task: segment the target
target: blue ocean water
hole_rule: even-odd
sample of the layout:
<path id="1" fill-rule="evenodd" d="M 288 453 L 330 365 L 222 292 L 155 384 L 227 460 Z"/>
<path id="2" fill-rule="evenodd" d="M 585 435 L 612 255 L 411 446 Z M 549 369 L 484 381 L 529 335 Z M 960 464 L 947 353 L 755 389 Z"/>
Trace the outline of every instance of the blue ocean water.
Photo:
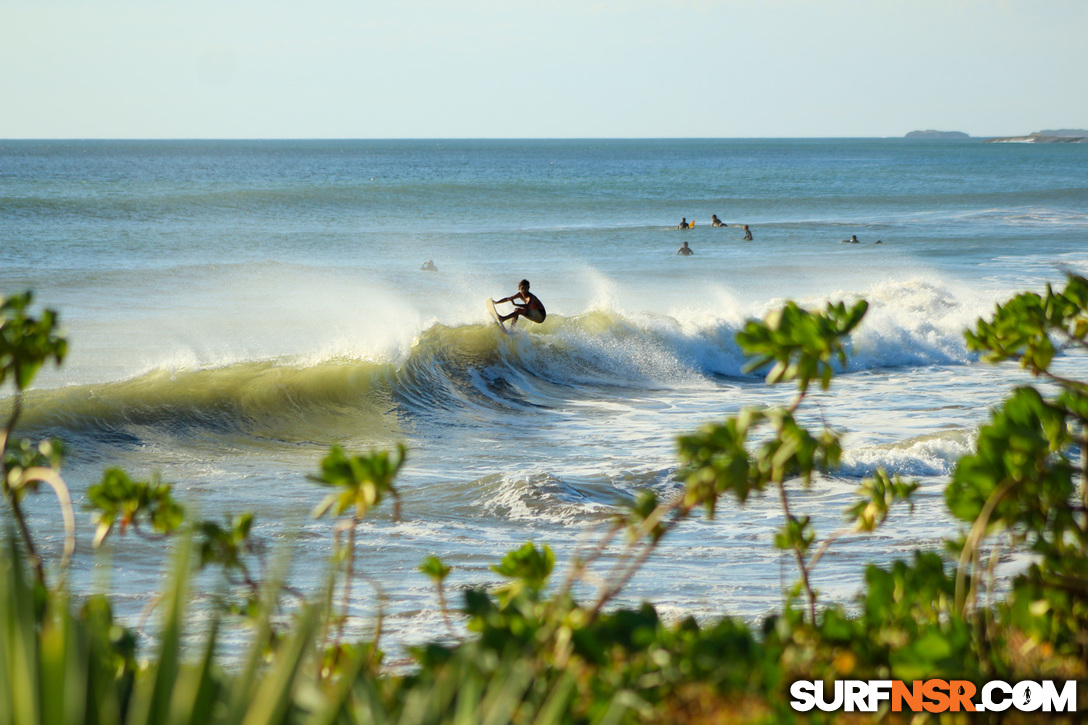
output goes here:
<path id="1" fill-rule="evenodd" d="M 577 547 L 592 543 L 615 506 L 646 486 L 668 496 L 679 490 L 674 437 L 746 406 L 780 404 L 791 396 L 748 373 L 733 337 L 742 324 L 791 298 L 807 305 L 866 298 L 871 311 L 851 342 L 851 360 L 829 393 L 816 395 L 811 414 L 844 432 L 844 465 L 796 494 L 798 511 L 812 515 L 825 535 L 835 531 L 860 479 L 880 465 L 924 484 L 914 515 L 899 511 L 876 537 L 842 539 L 816 570 L 816 584 L 829 600 L 850 601 L 862 564 L 932 547 L 955 530 L 939 495 L 952 465 L 1009 387 L 1026 380 L 1015 368 L 982 365 L 966 351 L 962 331 L 1009 295 L 1088 270 L 1088 146 L 987 144 L 968 140 L 748 140 L 360 141 L 0 141 L 0 294 L 33 287 L 41 304 L 59 309 L 72 346 L 65 366 L 43 372 L 27 402 L 26 433 L 64 437 L 72 453 L 64 474 L 78 501 L 106 465 L 121 464 L 140 477 L 157 472 L 205 516 L 255 510 L 262 539 L 294 548 L 293 579 L 303 588 L 319 586 L 332 537 L 330 525 L 307 516 L 324 492 L 305 480 L 332 442 L 360 450 L 405 442 L 411 455 L 403 473 L 404 517 L 398 524 L 386 510 L 365 524 L 360 544 L 364 571 L 384 585 L 392 643 L 417 642 L 444 631 L 433 590 L 415 567 L 433 553 L 454 566 L 454 587 L 498 582 L 487 566 L 527 539 L 553 545 L 562 567 Z M 770 542 L 779 518 L 774 500 L 756 500 L 744 508 L 724 500 L 713 521 L 691 521 L 665 543 L 625 593 L 627 603 L 650 598 L 668 615 L 757 617 L 777 605 L 795 573 Z M 161 547 L 127 539 L 115 546 L 113 587 L 134 617 L 158 583 Z M 522 324 L 507 338 L 488 320 L 482 300 L 509 296 L 524 277 L 549 309 L 544 325 Z M 73 582 L 89 589 L 96 574 L 85 513 Z M 34 522 L 43 533 L 57 528 L 56 504 L 43 494 L 34 502 Z M 377 600 L 360 581 L 354 627 L 366 632 Z M 1059 363 L 1084 375 L 1083 361 L 1068 356 Z M 684 240 L 696 251 L 690 258 L 674 254 Z M 675 230 L 681 216 L 696 222 L 694 230 Z M 730 226 L 711 228 L 711 213 Z"/>

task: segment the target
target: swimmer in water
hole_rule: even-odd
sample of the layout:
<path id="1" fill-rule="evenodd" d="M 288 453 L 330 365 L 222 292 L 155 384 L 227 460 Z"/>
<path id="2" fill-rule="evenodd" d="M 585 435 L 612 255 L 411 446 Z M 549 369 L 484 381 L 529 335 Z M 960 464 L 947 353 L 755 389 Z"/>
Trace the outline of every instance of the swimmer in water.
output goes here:
<path id="1" fill-rule="evenodd" d="M 744 235 L 743 239 L 746 241 L 752 241 L 753 237 L 749 229 L 748 225 L 743 225 Z"/>
<path id="2" fill-rule="evenodd" d="M 686 217 L 681 220 L 680 224 L 675 229 L 688 229 L 694 226 L 694 222 L 689 224 L 686 220 Z"/>
<path id="3" fill-rule="evenodd" d="M 694 254 L 694 252 L 689 246 L 688 242 L 684 241 L 681 247 L 677 250 L 676 254 L 683 255 L 685 256 Z"/>
<path id="4" fill-rule="evenodd" d="M 713 227 L 724 227 L 729 226 L 723 222 L 718 218 L 716 214 L 713 214 L 711 223 Z"/>
<path id="5" fill-rule="evenodd" d="M 435 265 L 432 260 L 428 260 L 420 267 L 421 271 L 437 271 L 437 267 Z"/>

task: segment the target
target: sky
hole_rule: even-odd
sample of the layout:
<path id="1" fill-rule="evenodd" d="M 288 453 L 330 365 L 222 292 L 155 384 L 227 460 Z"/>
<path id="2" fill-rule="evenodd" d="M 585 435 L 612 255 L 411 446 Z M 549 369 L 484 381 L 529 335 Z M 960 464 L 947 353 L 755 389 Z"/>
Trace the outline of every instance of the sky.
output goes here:
<path id="1" fill-rule="evenodd" d="M 886 137 L 921 129 L 961 131 L 977 136 L 1020 135 L 1043 129 L 1088 127 L 1088 0 L 272 0 L 0 0 L 0 138 L 303 138 Z"/>

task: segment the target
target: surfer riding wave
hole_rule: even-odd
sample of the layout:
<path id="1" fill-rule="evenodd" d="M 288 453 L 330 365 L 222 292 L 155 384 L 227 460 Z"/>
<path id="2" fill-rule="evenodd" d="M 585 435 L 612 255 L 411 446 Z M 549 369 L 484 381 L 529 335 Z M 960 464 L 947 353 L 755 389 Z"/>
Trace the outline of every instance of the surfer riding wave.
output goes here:
<path id="1" fill-rule="evenodd" d="M 499 315 L 500 322 L 512 319 L 511 326 L 516 325 L 518 317 L 525 317 L 536 323 L 543 323 L 546 318 L 546 311 L 540 300 L 533 294 L 529 292 L 530 282 L 524 279 L 519 282 L 517 293 L 499 300 L 495 300 L 496 304 L 507 302 L 513 303 L 515 307 L 514 311 L 507 315 Z M 520 300 L 520 303 L 514 300 Z"/>

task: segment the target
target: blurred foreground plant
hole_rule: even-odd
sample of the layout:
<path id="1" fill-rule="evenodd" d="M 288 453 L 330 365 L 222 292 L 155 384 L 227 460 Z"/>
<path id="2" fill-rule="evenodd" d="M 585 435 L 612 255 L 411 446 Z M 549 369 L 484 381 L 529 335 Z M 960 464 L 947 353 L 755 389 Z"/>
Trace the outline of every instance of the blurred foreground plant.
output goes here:
<path id="1" fill-rule="evenodd" d="M 387 497 L 394 499 L 394 520 L 400 520 L 400 495 L 393 483 L 406 458 L 406 448 L 399 443 L 396 452 L 393 456 L 384 451 L 372 451 L 367 455 L 348 455 L 338 446 L 333 446 L 321 463 L 321 475 L 309 477 L 312 482 L 334 489 L 313 511 L 313 517 L 318 518 L 326 514 L 338 519 L 334 557 L 344 565 L 343 602 L 334 650 L 339 648 L 345 623 L 349 615 L 353 580 L 356 574 L 355 565 L 357 527 L 364 517 Z M 378 593 L 379 607 L 371 653 L 376 656 L 381 635 L 384 594 L 377 582 L 370 580 Z M 347 544 L 343 544 L 340 537 L 344 531 L 347 535 Z M 373 656 L 371 662 L 376 663 L 380 660 Z"/>
<path id="2" fill-rule="evenodd" d="M 28 311 L 33 301 L 33 293 L 26 292 L 5 298 L 0 297 L 0 389 L 9 378 L 15 390 L 9 417 L 0 433 L 0 461 L 3 467 L 3 479 L 0 483 L 5 499 L 11 508 L 18 532 L 38 582 L 45 586 L 44 566 L 21 504 L 28 494 L 36 492 L 42 482 L 53 489 L 60 503 L 66 532 L 63 562 L 67 562 L 74 550 L 75 526 L 69 491 L 59 473 L 64 447 L 57 441 L 44 441 L 36 444 L 12 438 L 22 412 L 24 393 L 42 366 L 51 360 L 59 366 L 67 353 L 67 340 L 58 332 L 58 319 L 55 311 L 46 308 L 37 318 Z"/>
<path id="3" fill-rule="evenodd" d="M 853 528 L 834 533 L 818 545 L 810 517 L 796 514 L 787 483 L 796 480 L 809 487 L 816 472 L 837 467 L 842 452 L 839 436 L 826 422 L 814 433 L 797 416 L 813 382 L 828 390 L 836 367 L 847 364 L 847 340 L 866 314 L 867 303 L 861 300 L 849 308 L 843 303 L 829 303 L 823 312 L 810 312 L 790 302 L 761 321 L 750 320 L 736 338 L 749 360 L 746 371 L 768 366 L 767 384 L 795 383 L 798 391 L 788 406 L 768 409 L 745 408 L 737 414 L 677 439 L 686 487 L 682 496 L 670 502 L 660 502 L 654 494 L 644 493 L 630 511 L 625 522 L 631 540 L 641 545 L 620 563 L 597 603 L 597 610 L 617 594 L 667 533 L 700 506 L 713 519 L 719 495 L 730 494 L 743 506 L 753 493 L 760 494 L 770 488 L 776 492 L 784 521 L 775 538 L 775 545 L 793 554 L 799 573 L 798 589 L 807 597 L 809 623 L 817 623 L 817 594 L 810 575 L 830 544 L 846 532 L 871 533 L 886 519 L 889 510 L 897 501 L 908 500 L 918 485 L 890 477 L 882 470 L 861 483 L 859 502 L 846 511 Z"/>
<path id="4" fill-rule="evenodd" d="M 1007 603 L 995 613 L 1037 642 L 1088 660 L 1088 381 L 1057 373 L 1054 366 L 1059 352 L 1069 350 L 1068 360 L 1083 364 L 1088 346 L 1088 279 L 1071 274 L 1060 293 L 1047 284 L 1044 294 L 1023 293 L 997 306 L 991 320 L 981 320 L 966 335 L 969 347 L 990 363 L 1012 360 L 1049 384 L 1048 388 L 1018 387 L 980 431 L 975 452 L 959 460 L 944 496 L 951 512 L 970 526 L 964 538 L 956 543 L 959 559 L 955 603 L 960 612 L 976 607 L 981 582 L 988 581 L 993 595 L 993 574 L 1002 540 L 1005 546 L 1030 552 L 1033 562 L 1014 581 Z M 983 562 L 983 543 L 998 536 L 989 565 Z"/>

